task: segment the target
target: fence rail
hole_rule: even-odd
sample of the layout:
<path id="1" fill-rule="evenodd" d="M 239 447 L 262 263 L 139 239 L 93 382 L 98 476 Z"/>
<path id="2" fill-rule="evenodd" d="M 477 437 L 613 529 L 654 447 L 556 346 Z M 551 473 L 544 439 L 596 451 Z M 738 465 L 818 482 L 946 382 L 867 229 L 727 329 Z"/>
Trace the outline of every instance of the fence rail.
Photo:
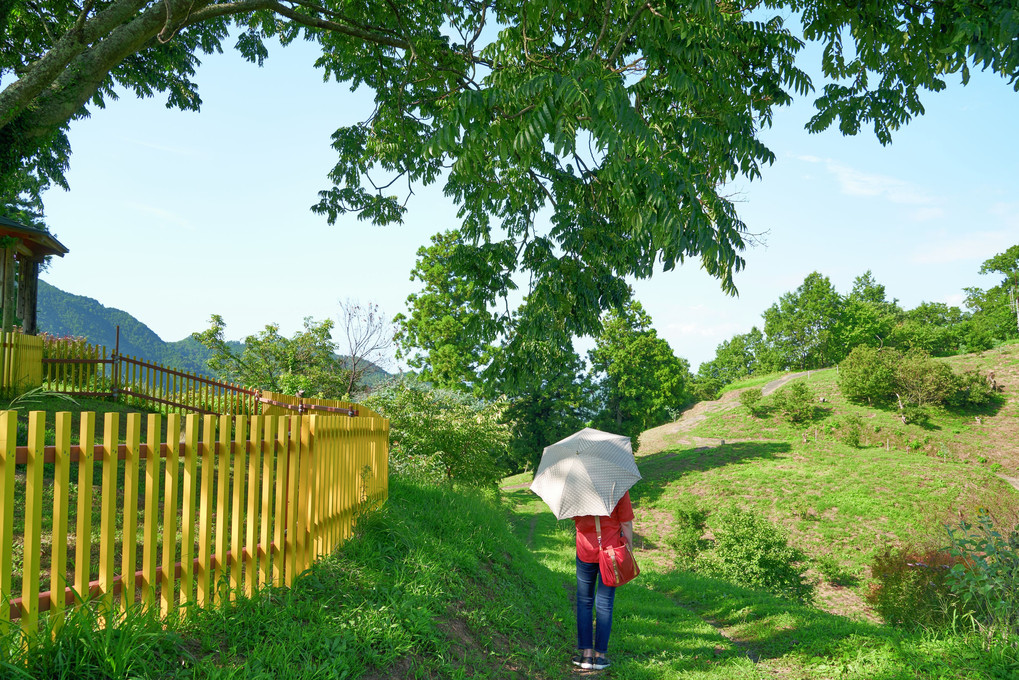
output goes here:
<path id="1" fill-rule="evenodd" d="M 252 416 L 259 413 L 259 391 L 196 374 L 178 370 L 131 356 L 121 355 L 117 348 L 109 355 L 106 347 L 66 338 L 53 338 L 46 341 L 42 362 L 42 378 L 38 383 L 48 389 L 75 396 L 121 399 L 133 405 L 157 405 L 167 412 L 196 413 L 210 415 L 225 414 Z"/>
<path id="2" fill-rule="evenodd" d="M 262 583 L 288 584 L 317 557 L 327 553 L 351 534 L 357 513 L 388 498 L 388 420 L 378 417 L 331 415 L 274 416 L 186 415 L 171 414 L 165 418 L 151 413 L 143 442 L 141 414 L 127 414 L 125 431 L 121 434 L 119 413 L 106 413 L 99 443 L 95 413 L 82 413 L 77 443 L 72 443 L 71 413 L 56 413 L 54 444 L 45 446 L 46 413 L 29 413 L 27 444 L 17 445 L 17 411 L 0 412 L 0 599 L 0 621 L 17 619 L 28 634 L 37 630 L 42 612 L 59 618 L 72 603 L 97 598 L 108 609 L 137 602 L 165 613 L 190 603 L 200 606 L 251 593 Z M 50 522 L 50 553 L 43 553 L 44 517 Z M 21 570 L 15 568 L 15 547 L 21 545 Z M 70 485 L 72 465 L 78 482 Z"/>

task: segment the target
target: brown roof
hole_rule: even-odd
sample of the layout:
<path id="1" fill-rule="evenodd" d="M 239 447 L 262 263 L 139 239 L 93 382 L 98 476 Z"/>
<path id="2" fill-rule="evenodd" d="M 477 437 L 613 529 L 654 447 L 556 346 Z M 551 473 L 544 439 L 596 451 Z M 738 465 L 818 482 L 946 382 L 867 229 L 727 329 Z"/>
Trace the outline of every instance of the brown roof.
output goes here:
<path id="1" fill-rule="evenodd" d="M 48 232 L 32 227 L 26 226 L 0 216 L 0 236 L 10 236 L 20 239 L 18 250 L 19 253 L 36 257 L 42 257 L 46 255 L 55 255 L 62 256 L 70 251 Z"/>

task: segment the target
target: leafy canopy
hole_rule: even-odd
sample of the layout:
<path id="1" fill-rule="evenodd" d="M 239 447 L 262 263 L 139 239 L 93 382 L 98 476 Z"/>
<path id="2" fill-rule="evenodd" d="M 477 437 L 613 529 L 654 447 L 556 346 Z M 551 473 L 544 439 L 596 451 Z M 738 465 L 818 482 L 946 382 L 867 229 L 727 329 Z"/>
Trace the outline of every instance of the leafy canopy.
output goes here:
<path id="1" fill-rule="evenodd" d="M 818 93 L 811 131 L 835 126 L 848 135 L 870 126 L 881 142 L 923 109 L 920 93 L 944 89 L 946 76 L 985 67 L 1019 85 L 1018 9 L 1012 0 L 895 0 L 879 3 L 843 3 L 832 0 L 771 0 L 752 6 L 708 1 L 637 3 L 621 0 L 569 0 L 553 3 L 487 2 L 483 0 L 342 1 L 334 0 L 90 0 L 79 5 L 65 0 L 2 0 L 0 18 L 0 196 L 10 197 L 49 183 L 63 184 L 70 153 L 66 127 L 125 91 L 142 96 L 164 93 L 169 107 L 198 110 L 201 102 L 193 77 L 201 55 L 220 51 L 234 23 L 238 51 L 258 64 L 266 57 L 265 39 L 316 41 L 322 52 L 317 65 L 338 82 L 374 91 L 376 107 L 367 121 L 337 130 L 332 141 L 339 157 L 316 209 L 332 220 L 351 212 L 379 224 L 398 222 L 410 207 L 394 187 L 440 182 L 459 210 L 465 244 L 481 260 L 494 248 L 513 257 L 497 262 L 497 273 L 527 272 L 529 303 L 571 324 L 571 334 L 596 334 L 601 310 L 623 304 L 628 276 L 640 278 L 695 258 L 731 292 L 734 273 L 741 268 L 746 228 L 722 187 L 738 176 L 754 179 L 775 157 L 758 136 L 778 108 L 813 89 L 799 62 L 804 38 L 821 42 L 821 72 L 831 81 Z M 803 26 L 789 29 L 780 17 L 792 13 Z"/>
<path id="2" fill-rule="evenodd" d="M 225 340 L 225 323 L 222 316 L 213 314 L 209 329 L 191 334 L 193 338 L 212 351 L 213 355 L 208 361 L 209 368 L 226 379 L 245 386 L 288 394 L 297 394 L 302 390 L 309 397 L 337 398 L 345 394 L 347 372 L 334 352 L 335 346 L 331 337 L 333 323 L 330 319 L 318 323 L 309 317 L 305 319 L 303 330 L 288 338 L 280 334 L 278 324 L 267 324 L 263 330 L 246 337 L 240 347 Z"/>

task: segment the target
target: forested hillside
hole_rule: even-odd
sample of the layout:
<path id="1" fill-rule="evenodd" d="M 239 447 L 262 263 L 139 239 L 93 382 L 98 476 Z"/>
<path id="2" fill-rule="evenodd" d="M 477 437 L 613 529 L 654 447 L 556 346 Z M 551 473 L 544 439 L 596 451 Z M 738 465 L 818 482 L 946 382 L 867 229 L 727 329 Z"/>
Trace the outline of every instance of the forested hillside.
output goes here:
<path id="1" fill-rule="evenodd" d="M 190 337 L 174 342 L 165 342 L 146 325 L 125 311 L 104 306 L 95 299 L 65 292 L 40 279 L 38 298 L 38 326 L 40 331 L 54 335 L 84 337 L 91 343 L 104 345 L 112 352 L 116 343 L 116 327 L 120 325 L 120 353 L 136 357 L 186 371 L 214 375 L 206 365 L 212 352 Z M 233 341 L 232 346 L 241 349 L 241 343 Z"/>

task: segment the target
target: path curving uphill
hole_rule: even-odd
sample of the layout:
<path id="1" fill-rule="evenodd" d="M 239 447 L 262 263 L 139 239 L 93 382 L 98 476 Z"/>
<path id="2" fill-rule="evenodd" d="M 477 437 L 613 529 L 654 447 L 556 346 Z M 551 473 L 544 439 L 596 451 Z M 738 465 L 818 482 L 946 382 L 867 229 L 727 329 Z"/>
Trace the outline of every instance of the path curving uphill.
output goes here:
<path id="1" fill-rule="evenodd" d="M 641 434 L 637 456 L 649 455 L 678 446 L 692 446 L 713 447 L 722 444 L 722 439 L 692 436 L 687 434 L 711 413 L 730 410 L 739 406 L 739 395 L 744 389 L 729 391 L 718 400 L 699 402 L 685 412 L 677 420 L 646 431 Z M 763 396 L 767 396 L 791 380 L 809 375 L 813 370 L 787 374 L 767 383 L 761 388 Z"/>

